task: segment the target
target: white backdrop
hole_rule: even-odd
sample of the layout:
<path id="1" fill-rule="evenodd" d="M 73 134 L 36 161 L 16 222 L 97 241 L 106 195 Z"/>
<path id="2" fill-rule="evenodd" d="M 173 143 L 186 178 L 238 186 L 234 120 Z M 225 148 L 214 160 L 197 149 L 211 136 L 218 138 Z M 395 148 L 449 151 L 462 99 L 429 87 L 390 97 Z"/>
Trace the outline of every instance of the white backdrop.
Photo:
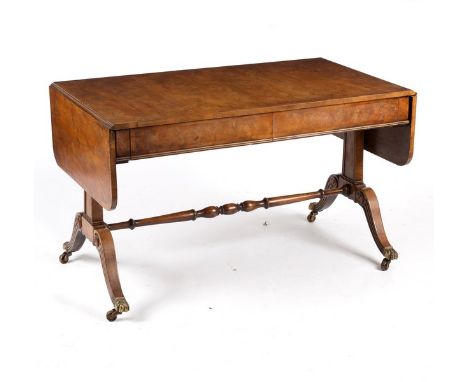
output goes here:
<path id="1" fill-rule="evenodd" d="M 104 2 L 25 1 L 2 7 L 0 23 L 2 37 L 1 82 L 3 128 L 2 197 L 2 257 L 0 284 L 4 303 L 0 320 L 2 379 L 10 381 L 109 378 L 114 380 L 211 381 L 268 380 L 317 381 L 415 381 L 466 380 L 466 286 L 467 246 L 461 243 L 466 227 L 466 207 L 453 202 L 464 194 L 466 129 L 463 94 L 466 84 L 463 34 L 467 35 L 461 2 L 397 1 L 287 1 L 186 2 L 118 1 Z M 82 209 L 82 191 L 54 162 L 51 143 L 48 86 L 52 81 L 190 68 L 305 58 L 320 56 L 418 91 L 415 155 L 411 164 L 400 168 L 367 153 L 365 157 L 365 182 L 377 191 L 389 239 L 401 256 L 386 273 L 377 270 L 382 258 L 374 244 L 360 208 L 342 197 L 313 224 L 306 223 L 307 203 L 208 220 L 115 232 L 122 285 L 132 310 L 113 323 L 106 322 L 105 313 L 111 307 L 97 254 L 88 242 L 65 267 L 58 262 L 62 242 L 69 239 L 74 213 Z M 330 136 L 136 161 L 118 167 L 119 201 L 118 209 L 105 215 L 110 222 L 251 199 L 314 190 L 323 186 L 329 174 L 340 171 L 341 141 Z M 437 239 L 434 256 L 434 194 Z"/>

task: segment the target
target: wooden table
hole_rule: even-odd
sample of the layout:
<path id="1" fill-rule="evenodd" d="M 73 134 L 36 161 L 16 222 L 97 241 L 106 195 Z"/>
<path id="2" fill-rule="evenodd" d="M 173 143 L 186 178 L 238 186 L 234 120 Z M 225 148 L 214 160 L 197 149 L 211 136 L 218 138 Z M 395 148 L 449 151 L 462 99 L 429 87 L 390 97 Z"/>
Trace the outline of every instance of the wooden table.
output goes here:
<path id="1" fill-rule="evenodd" d="M 318 198 L 318 202 L 309 204 L 308 222 L 313 222 L 319 212 L 331 206 L 338 195 L 343 195 L 362 206 L 375 243 L 384 257 L 380 268 L 385 271 L 398 256 L 386 237 L 375 192 L 363 183 L 363 149 L 398 165 L 406 165 L 412 158 L 414 141 L 416 92 L 321 58 L 300 60 L 81 80 L 52 83 L 50 93 L 54 155 L 58 165 L 84 189 L 84 210 L 76 215 L 71 239 L 63 245 L 64 252 L 60 257 L 61 263 L 67 263 L 71 254 L 80 249 L 86 238 L 98 248 L 107 286 L 114 308 L 107 313 L 108 320 L 114 321 L 118 315 L 130 309 L 121 289 L 112 234 L 113 230 L 215 217 L 221 214 L 229 215 L 242 211 L 249 212 L 261 207 L 268 208 Z M 323 190 L 209 207 L 147 218 L 109 224 L 103 221 L 103 209 L 112 210 L 117 206 L 116 164 L 144 158 L 313 136 L 331 133 L 343 139 L 342 172 L 329 177 Z"/>

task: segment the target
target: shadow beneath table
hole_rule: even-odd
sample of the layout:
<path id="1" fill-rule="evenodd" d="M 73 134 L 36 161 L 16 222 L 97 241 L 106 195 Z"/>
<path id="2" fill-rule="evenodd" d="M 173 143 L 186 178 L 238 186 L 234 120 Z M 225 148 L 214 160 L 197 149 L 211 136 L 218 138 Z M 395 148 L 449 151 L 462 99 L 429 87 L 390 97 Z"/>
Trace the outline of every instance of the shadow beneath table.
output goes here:
<path id="1" fill-rule="evenodd" d="M 352 244 L 340 239 L 339 231 L 336 235 L 327 230 L 322 228 L 319 221 L 312 224 L 308 223 L 305 219 L 306 214 L 293 213 L 286 211 L 281 214 L 275 214 L 275 218 L 270 220 L 270 224 L 260 229 L 249 222 L 247 225 L 243 219 L 233 220 L 230 225 L 214 225 L 208 230 L 204 230 L 204 236 L 201 242 L 198 233 L 184 232 L 182 240 L 175 241 L 172 237 L 159 237 L 155 234 L 155 239 L 145 244 L 145 248 L 154 248 L 154 257 L 149 261 L 140 257 L 136 260 L 128 256 L 122 256 L 117 244 L 117 256 L 120 269 L 124 267 L 133 274 L 149 280 L 148 285 L 154 284 L 154 279 L 158 280 L 157 285 L 145 290 L 145 295 L 150 296 L 139 302 L 132 314 L 119 316 L 118 320 L 139 321 L 144 321 L 149 314 L 164 307 L 167 302 L 175 303 L 184 296 L 185 292 L 198 283 L 218 285 L 220 281 L 218 276 L 214 277 L 211 271 L 215 266 L 225 266 L 225 259 L 222 255 L 213 257 L 202 256 L 181 262 L 179 257 L 177 267 L 170 267 L 157 260 L 158 253 L 174 253 L 174 256 L 182 256 L 187 249 L 202 253 L 207 241 L 211 245 L 215 246 L 231 242 L 234 246 L 236 241 L 254 239 L 261 235 L 267 240 L 269 235 L 280 235 L 290 240 L 295 241 L 299 240 L 310 245 L 310 251 L 306 256 L 312 255 L 324 248 L 326 253 L 351 256 L 360 262 L 373 264 L 377 270 L 380 266 L 378 249 L 375 257 L 360 251 Z M 303 267 L 303 262 L 295 262 L 296 256 L 288 256 L 269 256 L 268 261 L 270 266 L 281 270 L 287 262 L 288 267 Z M 70 259 L 70 263 L 78 261 L 100 265 L 99 255 L 88 250 L 83 253 L 74 254 Z M 263 270 L 259 268 L 258 262 L 252 262 L 249 270 L 252 274 L 261 275 Z M 125 280 L 121 279 L 123 289 L 125 294 Z M 299 258 L 303 258 L 303 254 L 298 254 Z M 249 257 L 245 257 L 243 261 L 248 261 Z M 132 303 L 129 298 L 130 306 L 132 310 Z M 89 308 L 83 306 L 83 311 Z M 180 229 L 183 233 L 183 224 Z M 324 274 L 324 279 L 329 277 Z M 233 241 L 233 231 L 235 236 Z"/>

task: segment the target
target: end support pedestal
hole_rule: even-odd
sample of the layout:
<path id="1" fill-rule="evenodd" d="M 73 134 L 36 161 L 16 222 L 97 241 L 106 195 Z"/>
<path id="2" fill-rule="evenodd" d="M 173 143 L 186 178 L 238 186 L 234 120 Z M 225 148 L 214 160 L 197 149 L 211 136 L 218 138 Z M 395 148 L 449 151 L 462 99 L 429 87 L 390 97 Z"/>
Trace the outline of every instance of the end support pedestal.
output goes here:
<path id="1" fill-rule="evenodd" d="M 375 192 L 364 184 L 363 177 L 364 132 L 360 131 L 345 134 L 343 148 L 342 173 L 329 176 L 325 189 L 337 187 L 344 187 L 345 190 L 344 195 L 358 204 L 363 208 L 372 236 L 377 246 L 384 257 L 381 266 L 381 270 L 385 271 L 389 268 L 391 261 L 398 259 L 398 254 L 388 241 L 384 228 L 379 205 Z M 309 208 L 311 211 L 307 218 L 309 222 L 315 221 L 318 213 L 323 210 L 331 206 L 336 199 L 337 195 L 322 197 L 319 202 L 310 204 Z"/>
<path id="2" fill-rule="evenodd" d="M 109 321 L 115 321 L 118 315 L 129 311 L 129 306 L 122 292 L 118 271 L 114 244 L 111 232 L 106 226 L 103 220 L 103 209 L 95 200 L 85 193 L 84 212 L 76 215 L 73 229 L 70 241 L 64 243 L 63 247 L 65 251 L 59 259 L 62 264 L 66 264 L 72 252 L 78 251 L 87 239 L 98 249 L 105 280 L 109 294 L 114 306 L 114 308 L 108 312 L 106 316 Z"/>

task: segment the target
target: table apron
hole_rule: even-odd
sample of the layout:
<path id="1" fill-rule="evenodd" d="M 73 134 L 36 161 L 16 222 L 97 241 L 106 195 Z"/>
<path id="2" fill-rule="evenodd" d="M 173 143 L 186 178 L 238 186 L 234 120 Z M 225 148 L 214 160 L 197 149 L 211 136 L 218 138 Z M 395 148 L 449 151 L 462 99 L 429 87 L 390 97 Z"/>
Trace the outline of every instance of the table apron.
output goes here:
<path id="1" fill-rule="evenodd" d="M 333 134 L 351 131 L 405 125 L 409 124 L 409 96 L 373 101 L 327 106 L 246 116 L 177 124 L 153 126 L 116 131 L 116 139 L 117 161 L 122 161 L 190 152 L 268 142 L 327 134 Z"/>

